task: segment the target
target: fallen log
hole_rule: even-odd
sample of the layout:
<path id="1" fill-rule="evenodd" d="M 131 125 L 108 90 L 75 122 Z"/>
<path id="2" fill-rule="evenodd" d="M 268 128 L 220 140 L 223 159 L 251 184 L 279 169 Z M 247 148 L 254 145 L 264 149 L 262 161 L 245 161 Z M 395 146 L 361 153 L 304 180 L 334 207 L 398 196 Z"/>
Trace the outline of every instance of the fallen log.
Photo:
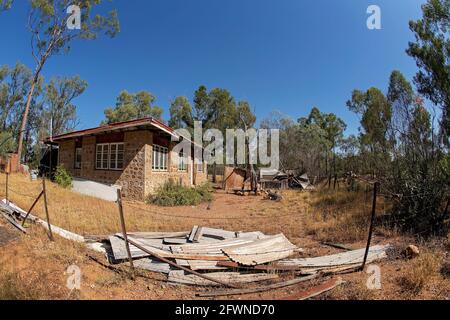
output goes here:
<path id="1" fill-rule="evenodd" d="M 284 282 L 274 284 L 263 287 L 244 289 L 227 290 L 223 290 L 205 293 L 199 293 L 195 296 L 202 297 L 210 297 L 225 296 L 240 295 L 254 293 L 263 292 L 283 288 L 295 285 L 299 283 L 304 282 L 315 279 L 315 278 L 319 277 L 319 274 L 310 275 L 305 277 L 298 278 Z"/>

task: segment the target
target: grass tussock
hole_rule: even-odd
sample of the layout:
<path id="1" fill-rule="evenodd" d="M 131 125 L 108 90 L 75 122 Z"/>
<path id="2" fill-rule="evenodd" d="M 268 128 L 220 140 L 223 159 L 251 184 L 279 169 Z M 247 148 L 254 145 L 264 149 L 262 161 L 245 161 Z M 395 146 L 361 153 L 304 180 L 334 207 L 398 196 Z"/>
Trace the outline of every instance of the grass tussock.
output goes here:
<path id="1" fill-rule="evenodd" d="M 44 299 L 45 297 L 39 289 L 35 286 L 29 286 L 24 283 L 24 280 L 18 273 L 10 271 L 0 270 L 0 300 L 35 300 Z"/>
<path id="2" fill-rule="evenodd" d="M 197 187 L 193 188 L 184 186 L 180 184 L 176 184 L 174 181 L 170 180 L 158 189 L 155 194 L 149 195 L 147 199 L 147 203 L 154 204 L 159 206 L 168 207 L 180 206 L 197 205 L 204 202 L 212 201 L 213 197 L 212 195 L 213 191 L 211 186 L 207 183 Z"/>
<path id="3" fill-rule="evenodd" d="M 442 260 L 441 256 L 434 252 L 422 252 L 420 256 L 411 261 L 406 270 L 400 278 L 399 283 L 402 289 L 408 292 L 413 294 L 417 294 L 421 292 L 425 287 L 429 282 L 430 284 L 432 278 L 439 274 L 441 270 Z"/>

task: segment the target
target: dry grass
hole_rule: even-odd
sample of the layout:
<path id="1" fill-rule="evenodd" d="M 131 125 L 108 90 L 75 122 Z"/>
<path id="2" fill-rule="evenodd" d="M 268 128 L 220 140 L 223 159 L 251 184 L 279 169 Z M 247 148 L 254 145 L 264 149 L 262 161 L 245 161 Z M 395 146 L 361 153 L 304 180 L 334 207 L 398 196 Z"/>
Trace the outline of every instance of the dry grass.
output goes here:
<path id="1" fill-rule="evenodd" d="M 439 276 L 442 264 L 442 257 L 438 253 L 434 252 L 426 251 L 428 252 L 422 252 L 420 256 L 411 261 L 407 268 L 399 280 L 400 286 L 407 292 L 413 294 L 417 294 L 421 292 L 427 284 L 431 283 L 431 281 L 434 277 Z"/>
<path id="2" fill-rule="evenodd" d="M 317 239 L 323 241 L 354 242 L 366 238 L 370 217 L 370 207 L 364 193 L 360 192 L 349 192 L 345 190 L 334 190 L 325 188 L 313 194 L 311 203 L 312 208 L 305 217 L 305 223 L 306 231 L 309 235 L 313 235 Z"/>
<path id="3" fill-rule="evenodd" d="M 365 194 L 360 192 L 351 194 L 344 190 L 332 191 L 325 190 L 314 193 L 287 191 L 282 193 L 284 200 L 280 202 L 266 201 L 259 197 L 241 197 L 217 192 L 210 211 L 206 209 L 207 204 L 194 207 L 163 208 L 141 203 L 125 201 L 124 206 L 128 231 L 189 231 L 194 224 L 233 230 L 252 231 L 259 230 L 267 234 L 284 233 L 292 242 L 305 249 L 306 255 L 315 256 L 338 252 L 318 244 L 317 240 L 328 240 L 351 243 L 366 239 L 370 212 L 371 195 L 366 202 Z M 79 245 L 59 238 L 53 243 L 49 242 L 44 231 L 37 226 L 30 226 L 30 233 L 12 246 L 0 247 L 0 299 L 93 299 L 193 299 L 196 288 L 168 286 L 160 274 L 149 273 L 150 279 L 138 279 L 132 281 L 93 262 L 86 257 L 87 250 Z M 450 281 L 445 275 L 445 249 L 434 249 L 429 247 L 415 260 L 404 260 L 386 261 L 382 264 L 383 280 L 383 291 L 370 291 L 365 286 L 367 275 L 363 273 L 352 274 L 343 276 L 347 284 L 334 290 L 323 298 L 360 300 L 389 298 L 396 299 L 448 297 Z M 113 203 L 77 194 L 48 182 L 49 210 L 52 224 L 82 235 L 91 234 L 109 234 L 120 231 L 117 206 Z M 41 189 L 41 181 L 31 182 L 22 175 L 11 175 L 10 180 L 11 185 L 10 198 L 22 208 L 28 209 Z M 66 278 L 65 271 L 72 263 L 81 267 L 83 273 L 82 290 L 69 296 L 69 291 L 65 286 Z M 45 218 L 43 207 L 40 202 L 35 211 L 41 218 Z M 4 175 L 0 175 L 0 194 L 4 196 Z M 278 297 L 281 292 L 268 292 L 266 297 Z M 247 298 L 259 299 L 263 296 L 255 295 Z M 379 214 L 384 210 L 381 204 Z M 377 228 L 378 236 L 382 229 Z"/>
<path id="4" fill-rule="evenodd" d="M 252 231 L 257 230 L 271 234 L 283 232 L 288 236 L 296 237 L 301 232 L 302 226 L 300 217 L 305 211 L 306 204 L 303 195 L 295 191 L 288 191 L 284 193 L 286 201 L 280 203 L 264 200 L 260 197 L 244 197 L 222 194 L 216 194 L 211 210 L 207 210 L 207 203 L 196 206 L 165 208 L 132 201 L 124 201 L 124 209 L 128 231 L 188 231 L 195 225 L 204 225 L 232 230 Z M 117 204 L 103 200 L 78 194 L 62 188 L 52 183 L 47 183 L 48 197 L 48 204 L 51 223 L 70 231 L 83 235 L 100 235 L 121 232 Z M 32 181 L 21 175 L 10 175 L 10 200 L 25 210 L 30 207 L 34 199 L 41 192 L 41 181 Z M 45 220 L 45 213 L 42 200 L 32 212 Z M 5 174 L 0 176 L 0 195 L 5 196 Z"/>

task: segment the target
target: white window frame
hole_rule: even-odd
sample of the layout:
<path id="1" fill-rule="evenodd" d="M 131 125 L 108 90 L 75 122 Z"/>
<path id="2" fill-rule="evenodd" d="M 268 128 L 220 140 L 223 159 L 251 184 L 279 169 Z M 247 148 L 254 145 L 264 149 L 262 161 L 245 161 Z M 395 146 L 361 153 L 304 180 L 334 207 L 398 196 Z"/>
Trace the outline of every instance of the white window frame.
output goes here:
<path id="1" fill-rule="evenodd" d="M 119 171 L 123 170 L 124 166 L 124 143 L 110 143 L 109 146 L 109 155 L 108 159 L 109 169 L 115 171 Z M 122 152 L 121 150 L 122 156 L 122 164 L 120 168 L 119 165 L 119 146 L 122 146 Z M 113 152 L 112 154 L 112 149 L 113 145 L 115 148 L 115 154 L 114 164 L 112 158 Z"/>
<path id="2" fill-rule="evenodd" d="M 82 163 L 82 149 L 81 147 L 77 147 L 76 146 L 75 151 L 74 168 L 77 169 L 81 169 Z M 80 159 L 79 163 L 77 160 L 77 159 L 79 155 Z"/>
<path id="3" fill-rule="evenodd" d="M 187 159 L 188 159 L 183 151 L 180 151 L 178 155 L 178 171 L 186 172 L 188 167 L 188 163 Z"/>
<path id="4" fill-rule="evenodd" d="M 152 170 L 158 172 L 166 172 L 168 171 L 169 163 L 169 148 L 154 144 L 153 146 L 152 159 Z"/>
<path id="5" fill-rule="evenodd" d="M 95 167 L 98 170 L 109 170 L 109 155 L 110 151 L 109 150 L 110 144 L 108 143 L 103 143 L 99 144 L 96 144 Z M 105 152 L 105 147 L 109 148 L 108 149 L 106 155 Z M 99 164 L 99 159 L 98 157 L 100 153 L 100 167 Z M 105 160 L 105 156 L 106 158 L 106 166 L 104 166 Z M 99 146 L 101 150 L 99 154 Z"/>

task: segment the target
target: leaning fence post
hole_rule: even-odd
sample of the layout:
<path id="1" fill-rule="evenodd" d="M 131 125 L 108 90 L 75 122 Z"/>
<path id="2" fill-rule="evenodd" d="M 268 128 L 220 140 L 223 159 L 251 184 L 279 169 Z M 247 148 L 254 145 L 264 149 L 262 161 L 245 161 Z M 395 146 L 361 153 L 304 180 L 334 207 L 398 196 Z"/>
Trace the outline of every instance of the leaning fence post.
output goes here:
<path id="1" fill-rule="evenodd" d="M 46 216 L 48 227 L 49 233 L 49 237 L 51 241 L 54 241 L 54 238 L 52 232 L 49 216 L 47 200 L 46 186 L 45 179 L 45 175 L 44 175 L 42 180 L 43 186 L 44 205 Z"/>
<path id="2" fill-rule="evenodd" d="M 11 162 L 9 158 L 7 159 L 6 172 L 6 189 L 5 193 L 6 199 L 6 204 L 8 205 L 10 204 L 9 197 L 9 176 L 11 169 Z"/>
<path id="3" fill-rule="evenodd" d="M 119 211 L 121 226 L 123 237 L 125 241 L 125 244 L 128 258 L 130 263 L 130 267 L 132 271 L 131 275 L 134 280 L 134 275 L 135 271 L 133 261 L 131 254 L 125 223 L 124 215 L 123 211 L 122 200 L 121 190 L 117 188 L 117 200 Z"/>
<path id="4" fill-rule="evenodd" d="M 44 192 L 45 191 L 41 191 L 41 192 L 38 197 L 37 197 L 28 211 L 26 215 L 23 220 L 22 225 L 23 226 L 25 226 L 25 224 L 29 216 L 36 205 L 42 196 L 43 196 Z"/>
<path id="5" fill-rule="evenodd" d="M 371 218 L 369 232 L 367 244 L 363 262 L 361 267 L 361 271 L 364 270 L 368 255 L 370 250 L 370 246 L 373 232 L 374 222 L 375 224 L 376 206 L 377 196 L 379 184 L 379 182 L 375 182 L 374 187 L 373 200 Z"/>

